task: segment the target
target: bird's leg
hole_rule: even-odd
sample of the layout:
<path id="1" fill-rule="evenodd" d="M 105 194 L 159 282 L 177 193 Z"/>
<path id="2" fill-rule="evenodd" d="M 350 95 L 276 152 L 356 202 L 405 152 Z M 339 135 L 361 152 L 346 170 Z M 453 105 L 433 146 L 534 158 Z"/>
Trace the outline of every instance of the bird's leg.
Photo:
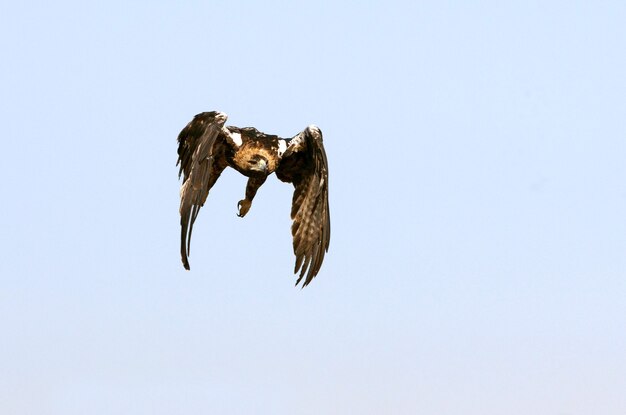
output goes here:
<path id="1" fill-rule="evenodd" d="M 255 196 L 258 189 L 265 181 L 267 176 L 260 177 L 250 177 L 247 183 L 246 190 L 245 199 L 238 201 L 238 208 L 239 210 L 238 215 L 240 217 L 244 217 L 247 213 L 251 207 L 252 201 Z"/>

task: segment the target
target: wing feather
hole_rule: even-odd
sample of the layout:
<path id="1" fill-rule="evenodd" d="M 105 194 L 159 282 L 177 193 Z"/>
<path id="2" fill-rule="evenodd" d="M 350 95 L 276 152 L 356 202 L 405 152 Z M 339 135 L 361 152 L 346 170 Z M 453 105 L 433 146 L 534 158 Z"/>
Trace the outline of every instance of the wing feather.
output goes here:
<path id="1" fill-rule="evenodd" d="M 328 165 L 321 132 L 316 126 L 310 126 L 291 140 L 280 164 L 287 166 L 280 176 L 290 178 L 295 187 L 292 202 L 291 217 L 293 221 L 292 227 L 293 245 L 294 253 L 296 257 L 294 273 L 300 272 L 296 285 L 304 278 L 303 287 L 309 284 L 319 271 L 329 246 L 330 238 L 330 219 L 328 197 Z"/>
<path id="2" fill-rule="evenodd" d="M 200 209 L 205 202 L 210 190 L 217 180 L 226 165 L 223 159 L 223 148 L 224 138 L 222 130 L 227 117 L 221 112 L 205 112 L 197 115 L 181 132 L 178 137 L 178 157 L 177 165 L 180 165 L 179 176 L 183 174 L 183 182 L 180 193 L 181 200 L 180 204 L 181 226 L 181 258 L 185 268 L 190 269 L 188 258 L 193 227 Z"/>

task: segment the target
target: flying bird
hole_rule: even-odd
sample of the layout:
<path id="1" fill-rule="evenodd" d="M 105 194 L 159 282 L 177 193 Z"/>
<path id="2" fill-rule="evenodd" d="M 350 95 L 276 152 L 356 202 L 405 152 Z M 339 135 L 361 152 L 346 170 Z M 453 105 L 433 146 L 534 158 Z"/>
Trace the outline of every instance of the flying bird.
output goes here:
<path id="1" fill-rule="evenodd" d="M 233 168 L 248 178 L 244 198 L 238 202 L 238 216 L 243 218 L 249 210 L 258 189 L 273 172 L 279 180 L 294 184 L 291 213 L 292 222 L 293 250 L 296 258 L 294 273 L 300 273 L 295 286 L 304 278 L 303 287 L 308 285 L 318 273 L 329 247 L 330 235 L 330 221 L 328 195 L 328 165 L 321 132 L 317 126 L 311 125 L 291 138 L 283 138 L 261 132 L 252 127 L 242 128 L 224 125 L 228 116 L 220 111 L 198 113 L 178 135 L 178 153 L 179 177 L 184 176 L 180 192 L 181 240 L 181 256 L 184 267 L 190 269 L 188 260 L 192 230 L 200 209 L 204 204 L 212 187 L 226 167 Z"/>

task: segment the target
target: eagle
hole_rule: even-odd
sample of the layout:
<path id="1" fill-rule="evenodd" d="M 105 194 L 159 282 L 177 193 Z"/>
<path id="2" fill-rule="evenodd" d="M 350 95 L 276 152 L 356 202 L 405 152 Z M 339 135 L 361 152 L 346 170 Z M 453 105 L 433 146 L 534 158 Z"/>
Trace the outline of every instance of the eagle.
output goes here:
<path id="1" fill-rule="evenodd" d="M 180 191 L 181 256 L 184 267 L 190 269 L 188 258 L 193 225 L 212 188 L 226 167 L 231 167 L 248 178 L 244 198 L 238 202 L 238 216 L 243 218 L 248 212 L 258 189 L 273 172 L 280 181 L 294 184 L 291 212 L 293 244 L 295 259 L 294 275 L 300 272 L 295 286 L 304 278 L 303 287 L 307 286 L 319 272 L 330 242 L 330 220 L 328 194 L 328 165 L 321 130 L 313 124 L 291 138 L 285 138 L 261 132 L 253 127 L 224 126 L 228 115 L 218 111 L 198 113 L 182 130 L 178 136 L 178 153 L 179 177 L 184 176 Z"/>

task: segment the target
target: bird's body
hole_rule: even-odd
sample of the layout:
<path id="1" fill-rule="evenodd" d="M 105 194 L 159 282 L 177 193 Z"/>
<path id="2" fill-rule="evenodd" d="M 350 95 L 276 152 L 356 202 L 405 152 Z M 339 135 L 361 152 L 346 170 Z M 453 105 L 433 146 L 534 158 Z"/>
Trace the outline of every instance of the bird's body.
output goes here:
<path id="1" fill-rule="evenodd" d="M 250 177 L 256 176 L 256 171 L 251 169 L 252 161 L 261 158 L 267 161 L 267 169 L 266 176 L 272 173 L 276 170 L 282 154 L 286 148 L 287 143 L 287 139 L 282 139 L 274 135 L 265 134 L 252 127 L 242 128 L 230 126 L 226 128 L 231 134 L 236 145 L 228 147 L 226 158 L 230 167 L 232 167 L 244 175 Z"/>
<path id="2" fill-rule="evenodd" d="M 274 172 L 281 181 L 293 183 L 295 187 L 291 214 L 293 221 L 292 231 L 294 252 L 296 256 L 295 272 L 301 271 L 297 284 L 306 273 L 305 287 L 318 272 L 329 245 L 330 235 L 330 220 L 328 204 L 328 167 L 320 129 L 312 125 L 292 138 L 284 138 L 263 133 L 252 127 L 241 128 L 223 125 L 227 118 L 225 114 L 218 112 L 206 112 L 197 115 L 178 135 L 180 172 L 184 177 L 181 193 L 181 255 L 184 266 L 189 270 L 188 255 L 192 228 L 200 208 L 204 203 L 212 186 L 226 167 L 231 167 L 249 178 L 244 197 L 238 204 L 240 218 L 245 216 L 259 187 L 264 183 L 268 176 Z"/>

